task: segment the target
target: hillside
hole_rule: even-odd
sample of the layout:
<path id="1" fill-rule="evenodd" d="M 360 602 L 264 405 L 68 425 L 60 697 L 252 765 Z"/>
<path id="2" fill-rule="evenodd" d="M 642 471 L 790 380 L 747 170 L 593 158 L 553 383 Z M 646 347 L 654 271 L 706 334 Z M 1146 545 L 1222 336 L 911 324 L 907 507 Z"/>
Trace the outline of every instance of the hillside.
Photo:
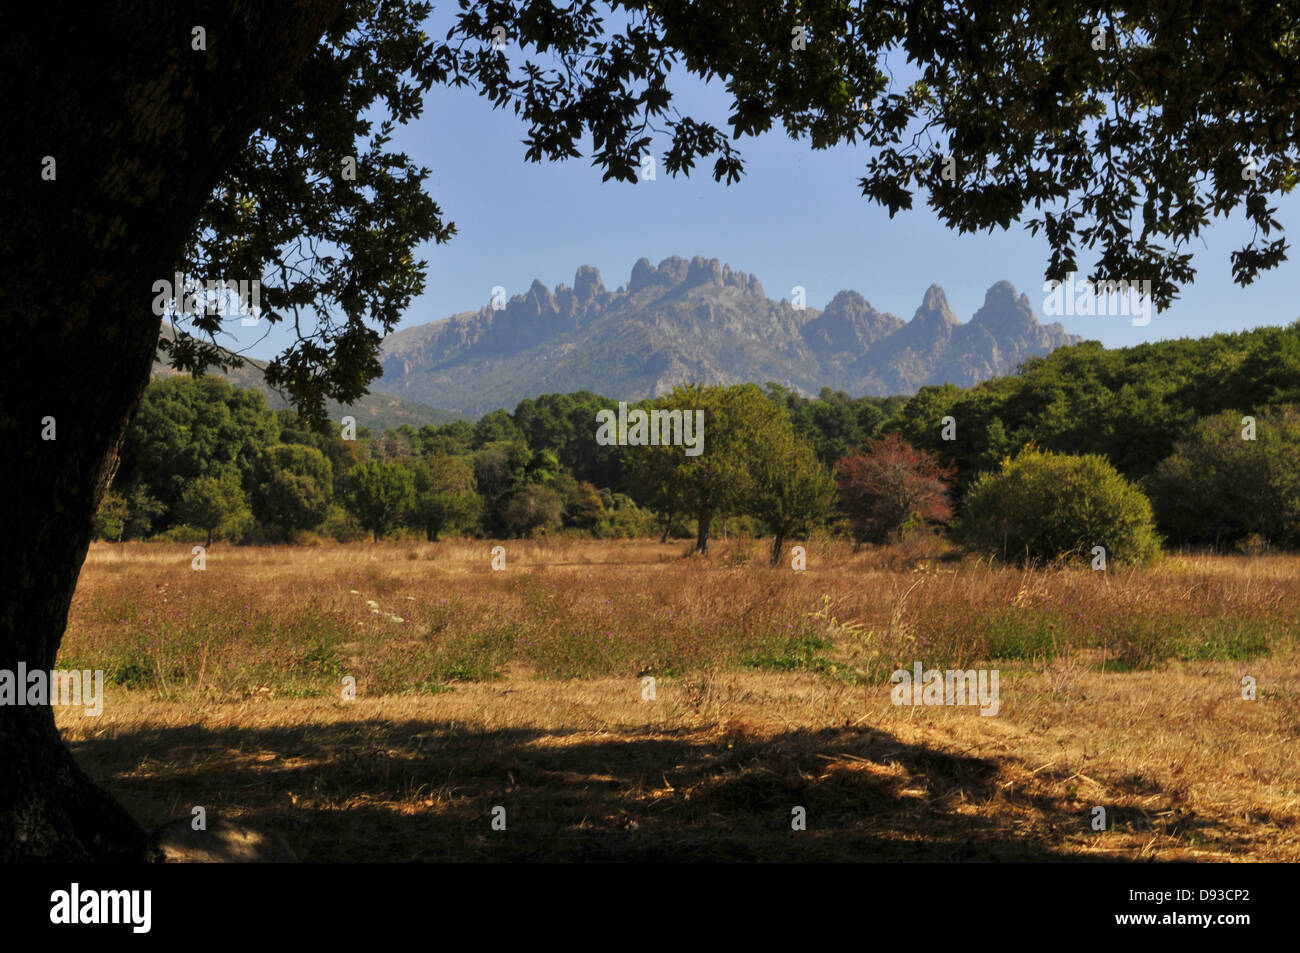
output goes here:
<path id="1" fill-rule="evenodd" d="M 355 416 L 358 425 L 372 428 L 376 433 L 408 424 L 417 428 L 427 425 L 441 425 L 458 419 L 463 415 L 433 407 L 399 396 L 377 393 L 373 391 L 350 406 L 345 407 L 333 401 L 327 402 L 327 411 L 330 418 L 336 421 L 345 415 Z M 270 407 L 276 410 L 291 407 L 290 402 L 266 383 L 264 376 L 266 362 L 244 357 L 244 366 L 224 373 L 218 368 L 211 368 L 208 373 L 225 378 L 232 386 L 257 390 L 264 394 Z M 179 373 L 164 362 L 165 356 L 160 354 L 155 360 L 152 372 L 154 378 L 173 376 Z M 173 333 L 170 325 L 164 322 L 161 333 L 167 338 Z"/>

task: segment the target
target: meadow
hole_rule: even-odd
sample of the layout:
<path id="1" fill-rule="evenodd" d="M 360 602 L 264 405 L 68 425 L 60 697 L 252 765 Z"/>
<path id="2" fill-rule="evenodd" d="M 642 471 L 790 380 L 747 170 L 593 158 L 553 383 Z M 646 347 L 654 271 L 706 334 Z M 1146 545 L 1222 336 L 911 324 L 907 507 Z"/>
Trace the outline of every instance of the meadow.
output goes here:
<path id="1" fill-rule="evenodd" d="M 1145 569 L 1013 569 L 955 553 L 924 537 L 891 548 L 808 542 L 806 571 L 768 567 L 766 540 L 716 540 L 708 557 L 689 556 L 686 542 L 558 539 L 210 547 L 203 572 L 192 570 L 189 546 L 159 543 L 94 543 L 81 574 L 58 667 L 104 669 L 108 692 L 101 717 L 60 708 L 58 724 L 83 765 L 148 826 L 190 814 L 191 808 L 280 832 L 303 860 L 733 859 L 910 860 L 1300 860 L 1300 769 L 1293 752 L 1300 730 L 1300 555 L 1172 555 Z M 925 667 L 999 670 L 1001 700 L 995 718 L 968 707 L 892 705 L 890 672 Z M 492 546 L 506 547 L 506 569 L 491 569 Z M 792 830 L 794 809 L 804 808 L 807 830 Z M 491 827 L 496 806 L 505 808 L 506 830 Z M 1255 699 L 1243 699 L 1244 677 L 1255 679 Z M 1094 830 L 1095 808 L 1105 808 L 1106 829 Z M 355 699 L 344 699 L 345 679 L 355 679 Z"/>

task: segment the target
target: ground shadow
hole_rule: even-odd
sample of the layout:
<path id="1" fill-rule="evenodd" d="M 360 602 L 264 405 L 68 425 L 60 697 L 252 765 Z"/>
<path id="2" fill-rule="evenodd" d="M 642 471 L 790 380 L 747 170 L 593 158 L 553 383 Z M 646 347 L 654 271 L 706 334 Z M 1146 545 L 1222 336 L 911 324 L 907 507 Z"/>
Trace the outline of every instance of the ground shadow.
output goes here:
<path id="1" fill-rule="evenodd" d="M 740 732 L 578 733 L 477 729 L 441 720 L 323 722 L 272 728 L 211 729 L 200 725 L 105 733 L 70 745 L 80 762 L 148 826 L 187 815 L 199 804 L 210 814 L 280 832 L 303 861 L 596 860 L 1040 861 L 1081 859 L 1061 849 L 1062 838 L 1086 830 L 1086 808 L 1041 794 L 1041 786 L 1006 782 L 997 761 L 906 744 L 887 733 L 870 727 L 792 731 L 758 739 Z M 505 808 L 505 831 L 492 829 L 493 808 Z M 806 831 L 792 830 L 796 806 L 806 812 Z"/>

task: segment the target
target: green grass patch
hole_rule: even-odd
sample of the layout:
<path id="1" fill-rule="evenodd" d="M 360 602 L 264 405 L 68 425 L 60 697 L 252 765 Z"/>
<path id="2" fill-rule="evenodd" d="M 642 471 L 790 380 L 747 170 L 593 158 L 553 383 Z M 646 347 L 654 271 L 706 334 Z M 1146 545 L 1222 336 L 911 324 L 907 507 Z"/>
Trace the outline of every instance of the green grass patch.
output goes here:
<path id="1" fill-rule="evenodd" d="M 989 659 L 1036 659 L 1049 660 L 1055 657 L 1060 649 L 1061 633 L 1058 621 L 1054 616 L 1012 609 L 987 615 L 984 620 L 985 656 Z"/>
<path id="2" fill-rule="evenodd" d="M 331 643 L 327 640 L 323 640 L 304 653 L 300 661 L 300 667 L 320 676 L 337 678 L 343 675 L 344 667 L 341 659 Z"/>
<path id="3" fill-rule="evenodd" d="M 1181 660 L 1214 661 L 1243 661 L 1269 655 L 1270 627 L 1263 623 L 1240 620 L 1218 619 L 1201 624 L 1199 634 L 1174 641 L 1173 656 Z"/>
<path id="4" fill-rule="evenodd" d="M 839 667 L 832 660 L 821 653 L 833 647 L 831 643 L 815 635 L 802 635 L 762 650 L 742 660 L 743 667 L 775 671 L 810 671 L 829 674 Z"/>

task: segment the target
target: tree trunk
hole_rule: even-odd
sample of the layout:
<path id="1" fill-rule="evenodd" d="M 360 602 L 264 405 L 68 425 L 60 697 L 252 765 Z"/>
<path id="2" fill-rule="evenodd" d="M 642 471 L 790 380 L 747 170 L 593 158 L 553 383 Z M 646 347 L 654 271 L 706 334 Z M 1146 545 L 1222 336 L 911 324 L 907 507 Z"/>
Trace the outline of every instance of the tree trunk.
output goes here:
<path id="1" fill-rule="evenodd" d="M 666 543 L 668 539 L 671 530 L 672 520 L 675 514 L 670 512 L 665 520 L 663 533 L 660 540 L 660 544 Z"/>
<path id="2" fill-rule="evenodd" d="M 771 556 L 771 565 L 775 567 L 779 564 L 786 536 L 785 532 L 778 530 L 775 536 Z"/>
<path id="3" fill-rule="evenodd" d="M 0 482 L 6 493 L 0 523 L 0 670 L 53 668 L 100 501 L 113 475 L 127 424 L 150 377 L 161 320 L 152 313 L 152 284 L 177 270 L 179 252 L 220 175 L 272 108 L 336 11 L 336 3 L 235 2 L 196 12 L 161 0 L 88 5 L 52 0 L 14 24 L 12 5 L 0 15 L 6 141 L 31 146 L 0 150 L 0 325 Z M 147 860 L 146 834 L 127 812 L 80 770 L 58 738 L 51 706 L 4 705 L 0 707 L 0 860 Z M 207 52 L 191 50 L 191 30 L 199 22 L 207 29 Z M 54 439 L 43 439 L 46 418 L 53 418 Z"/>
<path id="4" fill-rule="evenodd" d="M 706 555 L 708 551 L 708 547 L 709 531 L 712 518 L 711 512 L 697 516 L 697 539 L 695 551 L 697 554 Z"/>

